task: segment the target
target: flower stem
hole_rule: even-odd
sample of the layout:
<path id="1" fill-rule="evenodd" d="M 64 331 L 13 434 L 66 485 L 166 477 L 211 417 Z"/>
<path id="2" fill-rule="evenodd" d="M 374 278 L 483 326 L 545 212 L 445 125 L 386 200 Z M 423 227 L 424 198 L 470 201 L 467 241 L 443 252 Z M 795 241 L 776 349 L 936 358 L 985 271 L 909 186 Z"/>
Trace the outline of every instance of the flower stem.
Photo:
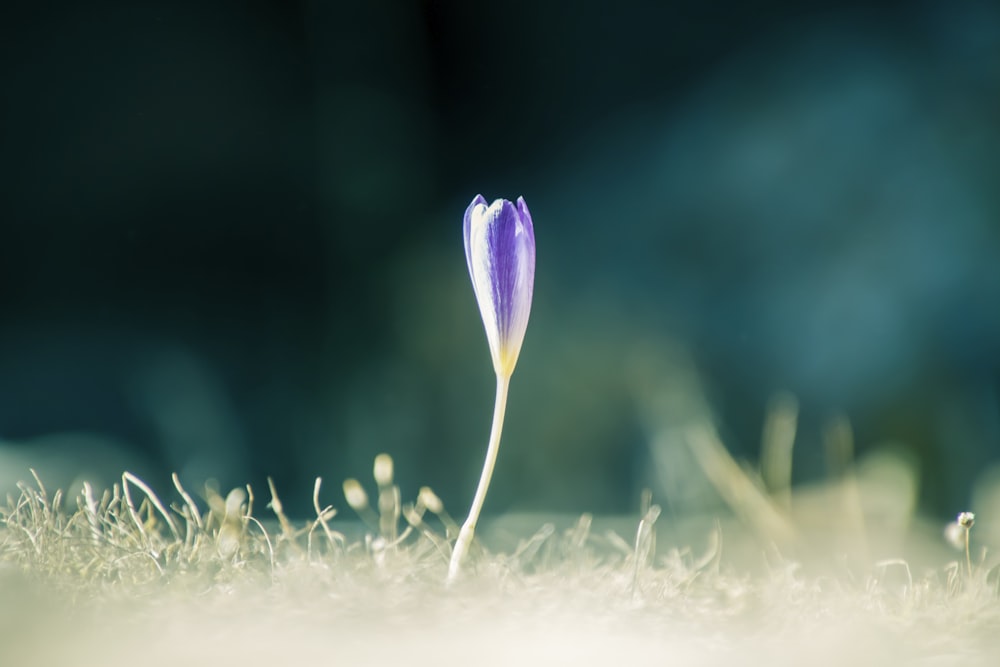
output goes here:
<path id="1" fill-rule="evenodd" d="M 462 561 L 471 544 L 496 461 L 504 419 L 510 375 L 497 374 L 497 382 L 494 415 L 486 457 L 479 482 L 468 516 L 460 531 L 453 550 L 450 562 L 447 581 L 453 583 L 459 572 Z"/>

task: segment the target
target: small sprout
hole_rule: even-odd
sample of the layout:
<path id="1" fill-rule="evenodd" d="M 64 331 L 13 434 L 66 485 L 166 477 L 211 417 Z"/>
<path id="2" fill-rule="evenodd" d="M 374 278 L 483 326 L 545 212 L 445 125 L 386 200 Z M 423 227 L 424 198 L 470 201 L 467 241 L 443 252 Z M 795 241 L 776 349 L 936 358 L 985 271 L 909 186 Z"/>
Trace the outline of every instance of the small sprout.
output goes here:
<path id="1" fill-rule="evenodd" d="M 390 455 L 383 453 L 375 457 L 373 469 L 373 476 L 379 488 L 377 503 L 379 517 L 378 522 L 380 534 L 386 539 L 388 544 L 394 543 L 396 539 L 396 532 L 400 510 L 400 493 L 398 488 L 393 484 L 394 470 L 393 460 Z"/>
<path id="2" fill-rule="evenodd" d="M 373 472 L 373 476 L 379 487 L 385 487 L 393 484 L 394 468 L 393 460 L 390 455 L 383 453 L 376 456 L 374 460 Z"/>
<path id="3" fill-rule="evenodd" d="M 380 530 L 380 519 L 378 515 L 372 508 L 367 494 L 359 481 L 353 478 L 348 478 L 343 483 L 343 493 L 348 504 L 369 528 L 376 530 Z"/>
<path id="4" fill-rule="evenodd" d="M 443 503 L 430 487 L 422 487 L 418 495 L 417 504 L 421 505 L 434 514 L 435 514 L 445 527 L 446 531 L 446 536 L 449 540 L 458 535 L 460 530 L 458 525 L 444 507 Z"/>
<path id="5" fill-rule="evenodd" d="M 400 512 L 401 501 L 400 490 L 396 485 L 381 488 L 378 500 L 379 524 L 380 534 L 391 544 L 395 542 L 397 537 L 396 533 Z"/>
<path id="6" fill-rule="evenodd" d="M 346 501 L 351 508 L 357 512 L 365 511 L 369 506 L 369 501 L 366 493 L 358 480 L 351 478 L 343 481 L 343 490 Z"/>
<path id="7" fill-rule="evenodd" d="M 238 520 L 243 518 L 243 505 L 247 498 L 247 494 L 242 488 L 236 487 L 227 494 L 225 502 L 225 511 L 226 519 Z"/>
<path id="8" fill-rule="evenodd" d="M 244 535 L 244 503 L 247 497 L 246 493 L 242 488 L 236 487 L 228 493 L 224 502 L 224 511 L 217 539 L 217 547 L 220 555 L 228 559 L 235 559 L 238 555 Z"/>
<path id="9" fill-rule="evenodd" d="M 444 509 L 442 501 L 431 488 L 426 486 L 420 488 L 418 495 L 418 503 L 434 514 L 440 514 Z"/>

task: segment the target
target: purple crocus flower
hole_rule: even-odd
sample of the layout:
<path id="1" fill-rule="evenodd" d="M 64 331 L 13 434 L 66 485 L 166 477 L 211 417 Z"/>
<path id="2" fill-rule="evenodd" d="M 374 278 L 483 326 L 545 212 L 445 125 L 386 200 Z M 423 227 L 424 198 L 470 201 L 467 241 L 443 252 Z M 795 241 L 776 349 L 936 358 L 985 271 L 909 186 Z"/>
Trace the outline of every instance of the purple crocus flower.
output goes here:
<path id="1" fill-rule="evenodd" d="M 477 195 L 466 210 L 464 220 L 464 237 L 467 263 L 488 339 L 496 375 L 497 386 L 493 420 L 483 469 L 469 513 L 458 534 L 449 563 L 448 582 L 453 582 L 459 574 L 462 562 L 471 544 L 496 461 L 502 431 L 509 382 L 517 361 L 527 326 L 531 306 L 535 265 L 535 245 L 532 218 L 522 197 L 515 204 L 505 199 L 498 199 L 489 205 L 481 195 Z"/>
<path id="2" fill-rule="evenodd" d="M 489 205 L 482 195 L 477 195 L 466 210 L 464 218 L 464 237 L 467 262 L 474 290 L 484 323 L 496 374 L 508 377 L 512 374 L 518 358 L 528 322 L 532 299 L 535 267 L 535 243 L 532 220 L 523 198 L 518 197 L 516 205 L 507 199 L 498 199 Z"/>

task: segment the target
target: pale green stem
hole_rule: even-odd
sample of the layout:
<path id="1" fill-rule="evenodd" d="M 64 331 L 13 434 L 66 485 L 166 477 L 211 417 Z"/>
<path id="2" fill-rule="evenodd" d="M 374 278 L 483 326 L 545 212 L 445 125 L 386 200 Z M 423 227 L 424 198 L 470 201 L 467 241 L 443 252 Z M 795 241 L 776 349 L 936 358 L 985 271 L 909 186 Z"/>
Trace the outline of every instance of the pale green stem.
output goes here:
<path id="1" fill-rule="evenodd" d="M 462 561 L 471 544 L 496 461 L 504 419 L 508 388 L 510 379 L 509 375 L 498 374 L 493 420 L 486 457 L 477 489 L 467 518 L 460 531 L 453 550 L 448 570 L 448 583 L 452 582 L 458 575 Z"/>
<path id="2" fill-rule="evenodd" d="M 964 542 L 965 552 L 967 563 L 967 569 L 970 580 L 972 576 L 972 569 L 970 551 L 970 535 L 971 527 L 966 526 L 964 529 Z"/>

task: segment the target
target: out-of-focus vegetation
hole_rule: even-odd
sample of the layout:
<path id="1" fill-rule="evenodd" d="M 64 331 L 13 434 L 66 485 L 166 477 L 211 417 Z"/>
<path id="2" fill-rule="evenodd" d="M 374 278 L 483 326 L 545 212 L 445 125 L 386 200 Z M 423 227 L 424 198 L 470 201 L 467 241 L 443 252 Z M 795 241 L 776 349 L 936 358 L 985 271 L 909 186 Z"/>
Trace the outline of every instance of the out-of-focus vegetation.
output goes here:
<path id="1" fill-rule="evenodd" d="M 644 486 L 690 513 L 718 507 L 720 497 L 691 486 L 670 432 L 693 418 L 712 424 L 735 458 L 770 475 L 762 444 L 772 395 L 796 397 L 794 454 L 785 483 L 795 488 L 839 473 L 837 441 L 860 457 L 888 446 L 912 466 L 915 504 L 941 518 L 968 507 L 976 480 L 1000 460 L 1000 173 L 1000 11 L 990 3 L 769 3 L 765 5 L 624 2 L 566 8 L 560 3 L 121 3 L 11 6 L 1 10 L 0 209 L 0 481 L 6 491 L 33 466 L 53 485 L 110 484 L 128 468 L 162 492 L 174 470 L 194 484 L 213 477 L 223 489 L 273 476 L 280 488 L 306 489 L 315 476 L 356 476 L 378 450 L 395 455 L 406 491 L 429 482 L 453 508 L 469 502 L 486 442 L 492 387 L 488 353 L 461 252 L 460 215 L 472 195 L 528 197 L 535 219 L 539 258 L 534 309 L 511 395 L 505 438 L 486 511 L 531 510 L 621 512 L 636 506 Z M 286 499 L 292 516 L 310 512 L 308 493 Z"/>
<path id="2" fill-rule="evenodd" d="M 345 503 L 317 478 L 313 489 L 314 518 L 304 522 L 288 519 L 274 484 L 262 495 L 249 486 L 222 495 L 211 487 L 193 494 L 176 477 L 170 494 L 157 494 L 130 472 L 107 491 L 86 484 L 76 497 L 49 490 L 39 478 L 21 485 L 0 510 L 0 659 L 52 663 L 100 657 L 107 666 L 233 660 L 253 665 L 334 655 L 338 661 L 393 660 L 420 665 L 508 664 L 516 656 L 533 661 L 546 657 L 596 665 L 624 659 L 646 662 L 668 656 L 696 665 L 753 664 L 993 664 L 997 650 L 999 563 L 983 546 L 983 533 L 971 513 L 960 516 L 958 543 L 967 553 L 954 558 L 910 521 L 906 468 L 891 460 L 845 471 L 843 480 L 808 494 L 797 492 L 783 498 L 798 511 L 789 515 L 779 496 L 757 488 L 704 429 L 698 457 L 736 511 L 677 520 L 648 498 L 633 517 L 564 516 L 543 524 L 534 516 L 512 516 L 485 526 L 457 582 L 445 585 L 450 549 L 458 528 L 435 493 L 425 486 L 413 501 L 402 502 L 387 455 L 376 459 L 374 496 L 354 478 L 343 483 L 344 498 L 362 520 L 343 519 L 335 510 Z"/>

